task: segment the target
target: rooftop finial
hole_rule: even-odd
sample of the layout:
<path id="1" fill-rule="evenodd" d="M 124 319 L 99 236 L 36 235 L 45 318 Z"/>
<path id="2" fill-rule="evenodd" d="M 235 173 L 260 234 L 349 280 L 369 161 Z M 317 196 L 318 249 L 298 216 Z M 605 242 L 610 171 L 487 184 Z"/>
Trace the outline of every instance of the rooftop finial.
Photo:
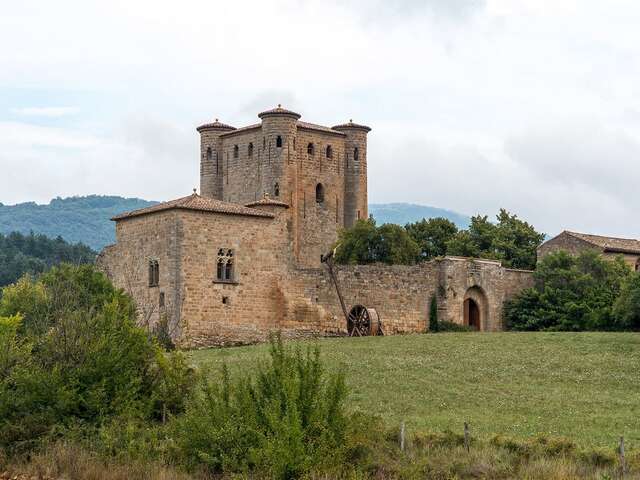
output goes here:
<path id="1" fill-rule="evenodd" d="M 349 123 L 353 123 L 353 119 L 351 119 L 350 118 Z"/>
<path id="2" fill-rule="evenodd" d="M 278 107 L 278 108 L 282 108 L 281 104 L 279 102 Z"/>
<path id="3" fill-rule="evenodd" d="M 193 194 L 196 195 L 197 189 L 195 188 L 193 188 Z"/>
<path id="4" fill-rule="evenodd" d="M 215 122 L 218 122 L 220 120 L 217 118 L 215 118 Z"/>

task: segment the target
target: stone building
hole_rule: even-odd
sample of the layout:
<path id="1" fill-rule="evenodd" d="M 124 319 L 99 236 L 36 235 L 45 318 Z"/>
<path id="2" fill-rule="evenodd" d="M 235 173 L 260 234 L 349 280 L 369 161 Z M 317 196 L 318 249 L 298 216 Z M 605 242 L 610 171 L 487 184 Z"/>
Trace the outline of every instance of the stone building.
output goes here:
<path id="1" fill-rule="evenodd" d="M 637 272 L 640 268 L 640 241 L 636 239 L 627 239 L 587 234 L 568 231 L 563 231 L 562 233 L 542 244 L 538 249 L 537 255 L 539 260 L 549 253 L 561 250 L 566 251 L 574 255 L 586 250 L 595 250 L 606 258 L 614 258 L 621 255 L 629 266 Z"/>
<path id="2" fill-rule="evenodd" d="M 131 293 L 138 305 L 141 323 L 152 325 L 165 318 L 175 342 L 185 347 L 245 343 L 263 341 L 271 331 L 278 330 L 289 336 L 340 335 L 347 333 L 347 323 L 333 282 L 320 258 L 334 246 L 340 229 L 352 226 L 358 218 L 367 218 L 367 136 L 371 128 L 351 122 L 328 127 L 300 121 L 301 115 L 279 106 L 259 114 L 260 123 L 238 129 L 217 121 L 196 128 L 200 135 L 200 193 L 116 216 L 116 243 L 103 249 L 98 262 L 114 283 Z M 502 303 L 532 282 L 531 272 L 503 268 L 499 262 L 455 257 L 448 257 L 413 266 L 336 266 L 336 276 L 348 310 L 359 304 L 376 310 L 386 334 L 420 332 L 427 330 L 429 305 L 435 298 L 440 319 L 472 326 L 485 332 L 502 329 Z"/>

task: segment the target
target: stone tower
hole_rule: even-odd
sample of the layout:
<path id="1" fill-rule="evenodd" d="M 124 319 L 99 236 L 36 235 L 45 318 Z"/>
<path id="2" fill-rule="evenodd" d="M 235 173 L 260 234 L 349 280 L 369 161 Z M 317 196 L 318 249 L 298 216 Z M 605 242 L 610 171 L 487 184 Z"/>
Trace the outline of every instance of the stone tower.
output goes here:
<path id="1" fill-rule="evenodd" d="M 366 126 L 357 124 L 350 121 L 349 123 L 335 126 L 331 129 L 342 132 L 346 135 L 345 142 L 345 171 L 344 214 L 344 228 L 352 227 L 357 220 L 368 218 L 367 179 L 367 133 L 372 130 Z"/>
<path id="2" fill-rule="evenodd" d="M 197 128 L 201 138 L 200 159 L 200 191 L 202 196 L 218 199 L 222 200 L 222 179 L 223 173 L 222 148 L 221 135 L 237 129 L 231 126 L 220 122 L 216 118 L 215 122 L 202 125 Z"/>

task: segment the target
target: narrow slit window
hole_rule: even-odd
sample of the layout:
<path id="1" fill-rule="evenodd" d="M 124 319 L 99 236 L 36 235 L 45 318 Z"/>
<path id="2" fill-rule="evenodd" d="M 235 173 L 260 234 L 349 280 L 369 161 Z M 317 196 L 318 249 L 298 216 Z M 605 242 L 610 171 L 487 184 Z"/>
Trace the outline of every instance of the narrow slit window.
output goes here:
<path id="1" fill-rule="evenodd" d="M 149 260 L 149 286 L 154 287 L 159 285 L 159 262 L 156 260 Z"/>
<path id="2" fill-rule="evenodd" d="M 331 145 L 330 145 L 326 147 L 326 157 L 329 158 L 333 158 L 333 150 Z"/>
<path id="3" fill-rule="evenodd" d="M 233 154 L 233 158 L 238 158 L 239 154 L 239 149 L 238 145 L 234 145 Z"/>
<path id="4" fill-rule="evenodd" d="M 212 157 L 212 151 L 211 147 L 208 147 L 206 151 L 206 159 L 209 161 L 211 161 Z"/>
<path id="5" fill-rule="evenodd" d="M 274 187 L 274 195 L 275 197 L 279 197 L 280 193 L 279 185 L 277 182 Z"/>
<path id="6" fill-rule="evenodd" d="M 316 202 L 320 204 L 324 203 L 324 188 L 322 184 L 318 183 L 316 186 Z"/>
<path id="7" fill-rule="evenodd" d="M 314 145 L 313 143 L 309 143 L 307 147 L 307 154 L 309 155 L 313 155 L 314 153 Z"/>
<path id="8" fill-rule="evenodd" d="M 359 149 L 356 147 L 353 152 L 353 157 L 354 161 L 358 161 L 359 159 Z"/>
<path id="9" fill-rule="evenodd" d="M 276 139 L 276 146 L 277 148 L 281 148 L 282 146 L 282 138 L 279 134 Z"/>
<path id="10" fill-rule="evenodd" d="M 248 146 L 248 157 L 252 158 L 253 154 L 254 147 L 252 142 L 250 142 Z"/>

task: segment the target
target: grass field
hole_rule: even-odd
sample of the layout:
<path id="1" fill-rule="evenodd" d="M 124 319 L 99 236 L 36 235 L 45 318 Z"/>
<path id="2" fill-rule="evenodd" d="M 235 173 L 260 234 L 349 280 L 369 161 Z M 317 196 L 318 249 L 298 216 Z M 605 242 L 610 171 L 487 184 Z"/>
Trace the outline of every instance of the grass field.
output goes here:
<path id="1" fill-rule="evenodd" d="M 620 435 L 624 435 L 628 447 L 636 449 L 640 447 L 640 333 L 444 333 L 433 335 L 418 335 L 340 339 L 324 339 L 307 342 L 291 342 L 295 345 L 319 344 L 328 367 L 344 370 L 350 391 L 349 401 L 352 407 L 382 416 L 389 425 L 398 425 L 404 420 L 408 429 L 425 431 L 462 430 L 463 421 L 468 421 L 474 435 L 486 438 L 498 433 L 524 438 L 539 434 L 568 437 L 583 446 L 614 446 Z M 254 346 L 194 351 L 190 355 L 196 365 L 212 367 L 215 374 L 225 361 L 231 371 L 253 371 L 268 358 L 268 346 Z"/>

